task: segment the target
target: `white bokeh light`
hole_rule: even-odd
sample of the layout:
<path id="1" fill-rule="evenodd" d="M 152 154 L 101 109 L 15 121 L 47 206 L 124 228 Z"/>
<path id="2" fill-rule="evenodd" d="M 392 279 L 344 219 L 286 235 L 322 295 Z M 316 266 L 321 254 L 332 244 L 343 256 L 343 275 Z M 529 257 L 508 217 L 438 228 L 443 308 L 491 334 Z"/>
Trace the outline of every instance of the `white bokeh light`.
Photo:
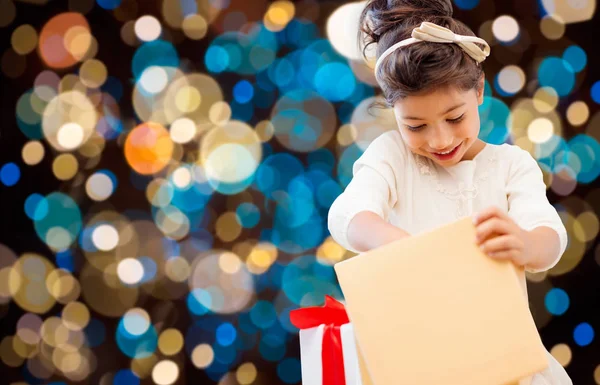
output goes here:
<path id="1" fill-rule="evenodd" d="M 96 201 L 101 201 L 105 200 L 110 197 L 114 190 L 114 185 L 112 179 L 107 175 L 103 173 L 95 173 L 89 177 L 86 183 L 86 192 L 90 198 Z"/>
<path id="2" fill-rule="evenodd" d="M 150 316 L 144 309 L 140 308 L 135 308 L 126 312 L 123 318 L 123 325 L 126 331 L 134 336 L 138 336 L 143 334 L 149 329 L 150 325 Z"/>
<path id="3" fill-rule="evenodd" d="M 146 15 L 141 17 L 135 22 L 134 29 L 136 35 L 140 40 L 148 42 L 155 40 L 160 36 L 162 32 L 162 28 L 160 22 L 154 16 Z"/>
<path id="4" fill-rule="evenodd" d="M 190 142 L 195 136 L 197 132 L 197 128 L 195 122 L 188 118 L 179 118 L 172 123 L 170 129 L 170 134 L 171 138 L 174 142 L 182 144 Z"/>
<path id="5" fill-rule="evenodd" d="M 351 60 L 358 60 L 362 59 L 362 54 L 358 46 L 358 42 L 357 27 L 359 23 L 360 15 L 366 5 L 366 1 L 348 3 L 340 6 L 332 13 L 327 21 L 326 29 L 327 35 L 333 47 L 342 55 Z"/>
<path id="6" fill-rule="evenodd" d="M 142 88 L 149 93 L 156 94 L 162 92 L 165 88 L 168 82 L 168 75 L 166 71 L 161 67 L 157 66 L 151 66 L 145 69 L 140 78 L 139 82 Z"/>
<path id="7" fill-rule="evenodd" d="M 71 150 L 81 146 L 84 138 L 84 132 L 83 128 L 79 124 L 71 122 L 63 125 L 59 128 L 57 135 L 57 140 L 60 146 L 62 146 L 64 149 Z"/>
<path id="8" fill-rule="evenodd" d="M 107 224 L 103 224 L 95 228 L 92 233 L 92 240 L 94 245 L 100 250 L 105 251 L 109 251 L 113 249 L 118 245 L 119 239 L 119 235 L 117 230 L 111 225 Z"/>
<path id="9" fill-rule="evenodd" d="M 520 32 L 520 28 L 518 23 L 512 16 L 506 15 L 502 15 L 495 19 L 492 25 L 492 31 L 494 35 L 499 41 L 506 42 L 512 42 L 518 37 Z"/>
<path id="10" fill-rule="evenodd" d="M 117 267 L 117 274 L 120 280 L 124 283 L 130 285 L 134 285 L 138 283 L 142 280 L 144 273 L 144 268 L 140 261 L 134 258 L 127 258 L 120 261 Z"/>

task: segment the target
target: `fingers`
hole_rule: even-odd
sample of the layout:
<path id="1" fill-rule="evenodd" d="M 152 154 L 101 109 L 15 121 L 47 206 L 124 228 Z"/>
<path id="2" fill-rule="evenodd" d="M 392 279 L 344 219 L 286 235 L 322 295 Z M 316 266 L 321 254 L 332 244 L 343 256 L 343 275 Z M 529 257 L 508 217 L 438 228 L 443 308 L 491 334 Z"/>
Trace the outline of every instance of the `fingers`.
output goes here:
<path id="1" fill-rule="evenodd" d="M 486 254 L 492 258 L 498 260 L 505 260 L 514 261 L 516 258 L 517 252 L 513 249 L 509 250 L 499 251 L 496 252 Z"/>
<path id="2" fill-rule="evenodd" d="M 488 239 L 492 234 L 497 233 L 501 235 L 506 234 L 510 232 L 510 223 L 502 219 L 498 218 L 489 219 L 477 226 L 476 231 L 476 243 L 479 244 L 484 241 Z"/>
<path id="3" fill-rule="evenodd" d="M 523 249 L 524 245 L 522 243 L 517 237 L 510 235 L 502 235 L 486 241 L 482 243 L 480 247 L 482 251 L 491 256 L 497 253 L 503 253 L 513 251 L 513 250 L 517 252 Z"/>

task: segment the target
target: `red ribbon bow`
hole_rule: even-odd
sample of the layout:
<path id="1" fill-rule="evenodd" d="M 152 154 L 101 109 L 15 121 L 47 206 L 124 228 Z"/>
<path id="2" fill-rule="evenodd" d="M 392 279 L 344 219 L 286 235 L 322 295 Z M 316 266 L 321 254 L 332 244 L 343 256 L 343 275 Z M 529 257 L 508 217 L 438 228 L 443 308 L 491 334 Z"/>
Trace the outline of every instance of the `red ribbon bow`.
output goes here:
<path id="1" fill-rule="evenodd" d="M 290 311 L 290 320 L 293 325 L 300 329 L 308 329 L 324 324 L 324 328 L 322 352 L 323 385 L 346 385 L 344 367 L 343 353 L 341 339 L 340 327 L 344 324 L 349 323 L 349 319 L 343 304 L 331 297 L 326 295 L 325 298 L 325 304 L 321 307 L 311 307 L 298 309 Z"/>

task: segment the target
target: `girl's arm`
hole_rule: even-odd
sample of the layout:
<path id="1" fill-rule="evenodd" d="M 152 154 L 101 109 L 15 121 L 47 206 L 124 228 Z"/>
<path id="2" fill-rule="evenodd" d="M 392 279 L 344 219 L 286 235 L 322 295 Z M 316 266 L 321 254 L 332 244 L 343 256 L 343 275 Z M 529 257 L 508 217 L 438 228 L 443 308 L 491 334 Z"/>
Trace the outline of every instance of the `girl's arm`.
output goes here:
<path id="1" fill-rule="evenodd" d="M 365 252 L 399 239 L 410 236 L 407 232 L 386 222 L 379 216 L 372 212 L 366 211 L 362 211 L 355 216 L 350 222 L 348 229 L 348 238 L 351 245 L 354 249 L 360 252 Z"/>
<path id="2" fill-rule="evenodd" d="M 352 169 L 353 176 L 343 192 L 331 204 L 328 215 L 328 228 L 332 238 L 342 247 L 355 253 L 359 253 L 389 242 L 404 234 L 387 223 L 393 209 L 402 198 L 400 194 L 401 186 L 404 186 L 404 176 L 407 172 L 405 154 L 399 131 L 389 131 L 375 138 L 365 151 L 354 163 Z"/>

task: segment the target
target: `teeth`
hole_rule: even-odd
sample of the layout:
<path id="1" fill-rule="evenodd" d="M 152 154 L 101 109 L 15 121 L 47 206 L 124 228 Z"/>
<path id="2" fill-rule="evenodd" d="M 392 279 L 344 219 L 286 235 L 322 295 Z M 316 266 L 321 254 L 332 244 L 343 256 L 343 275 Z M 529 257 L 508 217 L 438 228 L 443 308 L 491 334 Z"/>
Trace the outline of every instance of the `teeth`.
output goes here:
<path id="1" fill-rule="evenodd" d="M 453 149 L 447 152 L 439 153 L 437 154 L 445 155 L 450 153 L 454 150 Z"/>

